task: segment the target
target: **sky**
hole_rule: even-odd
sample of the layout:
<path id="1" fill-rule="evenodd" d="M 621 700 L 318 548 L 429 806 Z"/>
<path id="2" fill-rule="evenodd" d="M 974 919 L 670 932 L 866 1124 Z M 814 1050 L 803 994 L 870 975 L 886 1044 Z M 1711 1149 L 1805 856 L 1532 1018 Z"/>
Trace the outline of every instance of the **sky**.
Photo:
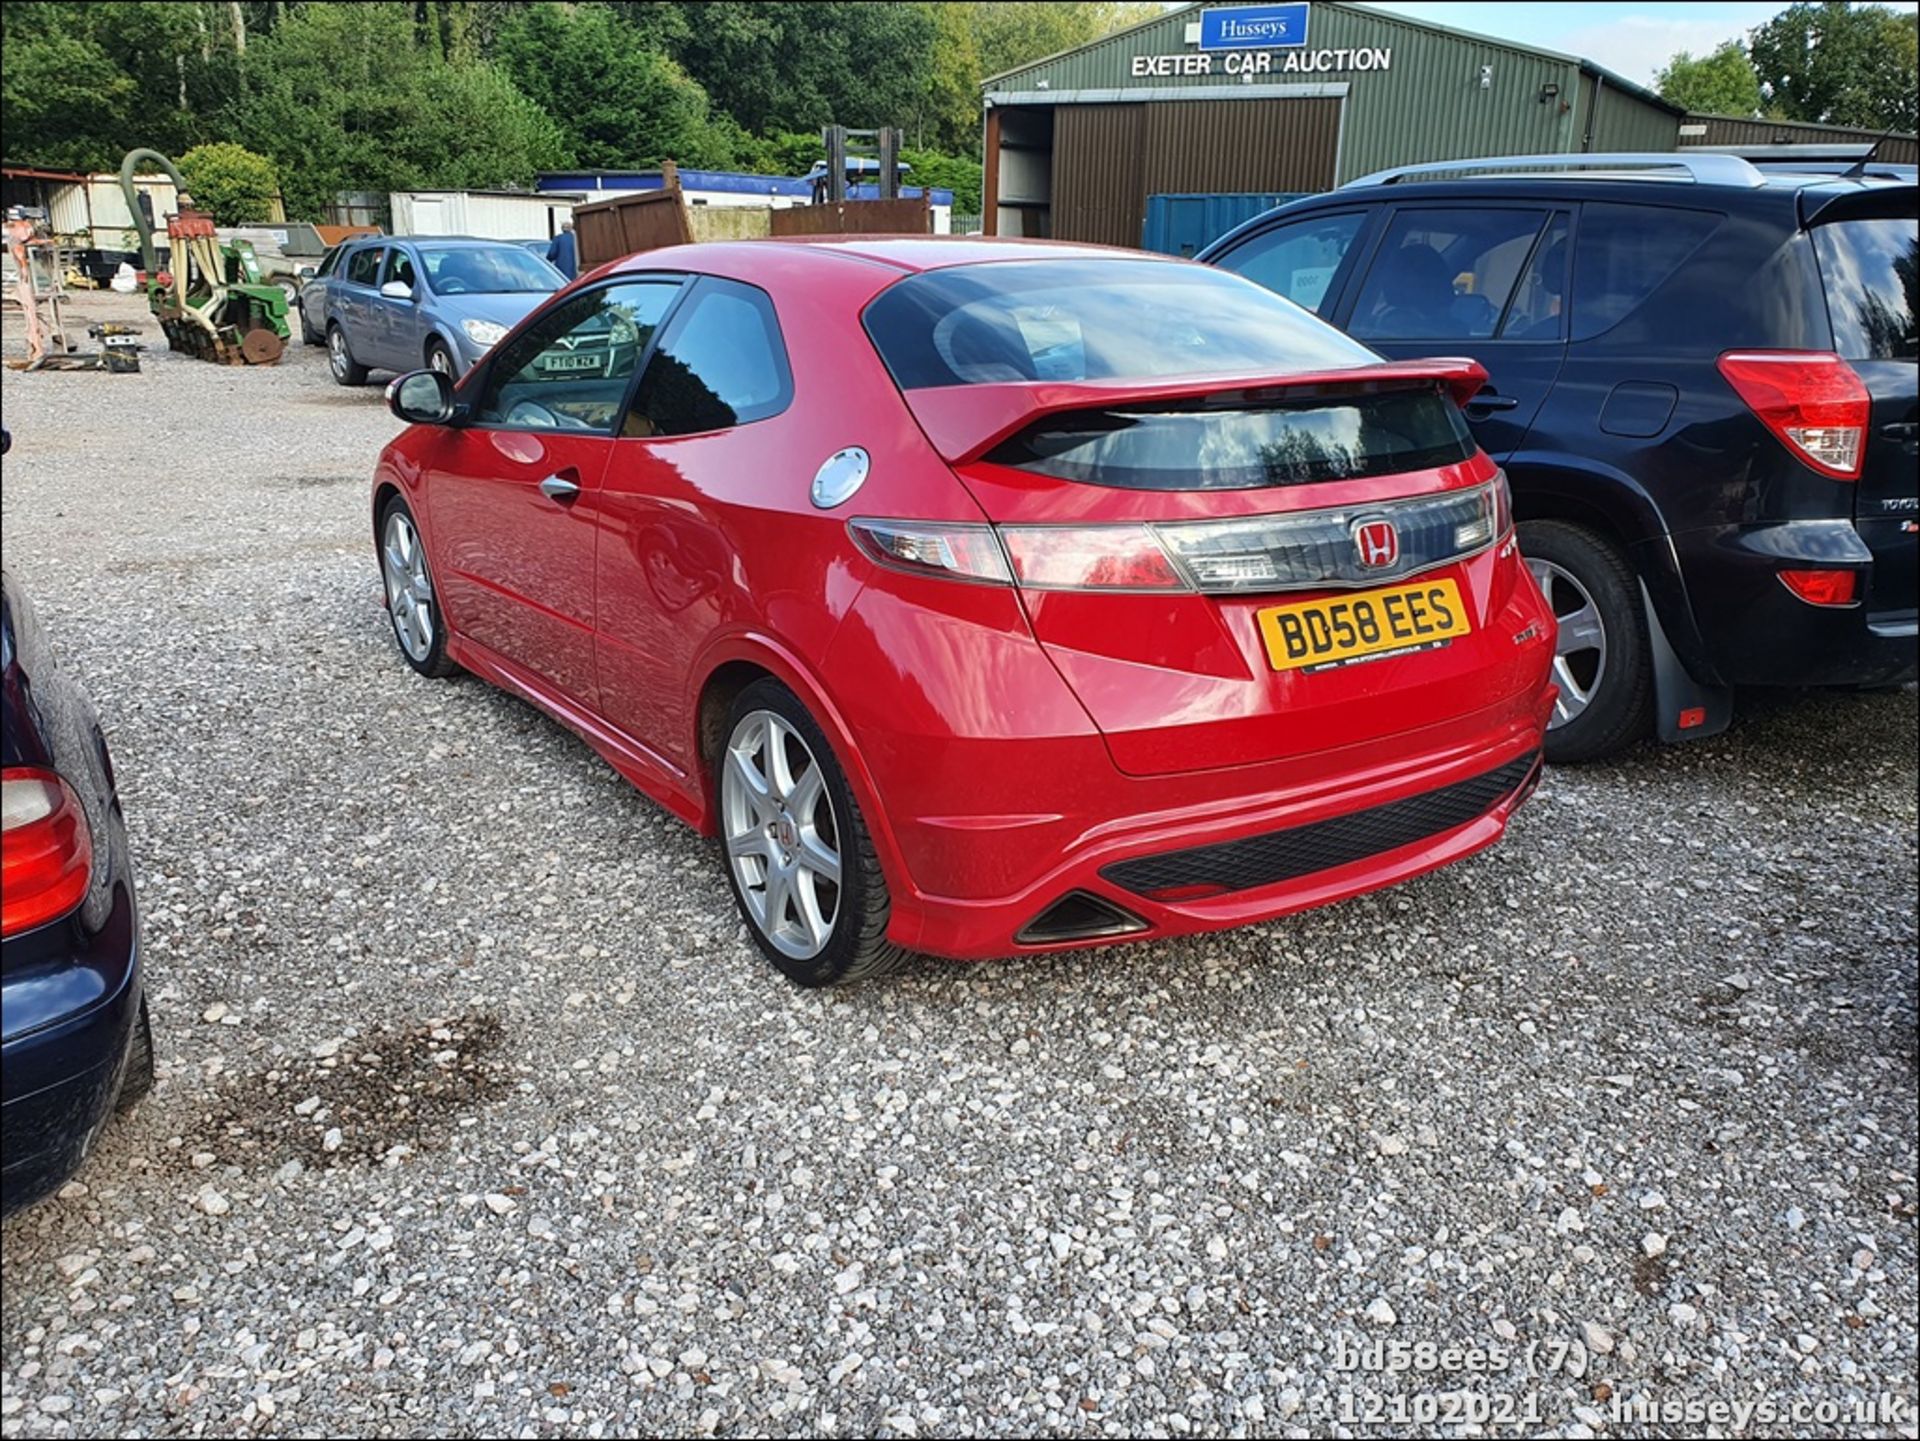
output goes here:
<path id="1" fill-rule="evenodd" d="M 1559 0 L 1555 3 L 1516 3 L 1484 0 L 1480 3 L 1454 3 L 1450 0 L 1367 0 L 1379 8 L 1465 30 L 1546 48 L 1590 59 L 1638 83 L 1651 86 L 1655 73 L 1679 50 L 1705 55 L 1727 39 L 1739 38 L 1786 7 L 1786 0 L 1725 0 L 1721 3 L 1583 3 L 1579 0 Z M 1916 8 L 1915 0 L 1906 0 L 1891 7 L 1912 13 Z"/>

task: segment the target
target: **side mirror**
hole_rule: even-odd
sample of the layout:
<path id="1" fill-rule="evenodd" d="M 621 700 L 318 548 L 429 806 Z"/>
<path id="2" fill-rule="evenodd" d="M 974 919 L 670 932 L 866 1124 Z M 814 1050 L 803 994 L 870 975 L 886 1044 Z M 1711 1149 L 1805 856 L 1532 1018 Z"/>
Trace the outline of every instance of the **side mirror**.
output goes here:
<path id="1" fill-rule="evenodd" d="M 315 278 L 317 274 L 317 266 L 310 264 L 300 264 L 295 267 L 295 277 L 302 281 L 309 281 Z"/>
<path id="2" fill-rule="evenodd" d="M 389 408 L 396 417 L 407 423 L 444 425 L 453 422 L 457 412 L 452 380 L 443 373 L 431 370 L 419 370 L 403 375 L 390 383 L 385 393 Z"/>
<path id="3" fill-rule="evenodd" d="M 382 285 L 380 293 L 385 297 L 411 301 L 414 297 L 413 287 L 405 282 L 397 280 L 391 280 Z"/>

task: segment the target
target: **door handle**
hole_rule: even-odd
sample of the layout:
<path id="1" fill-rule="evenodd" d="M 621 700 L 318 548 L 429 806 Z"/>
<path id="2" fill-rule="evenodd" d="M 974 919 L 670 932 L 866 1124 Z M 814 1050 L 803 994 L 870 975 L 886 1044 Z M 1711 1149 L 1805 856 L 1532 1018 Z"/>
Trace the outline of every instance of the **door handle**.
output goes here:
<path id="1" fill-rule="evenodd" d="M 1489 392 L 1476 396 L 1468 402 L 1465 408 L 1470 418 L 1476 411 L 1485 416 L 1494 412 L 1516 409 L 1519 403 L 1518 398 Z"/>
<path id="2" fill-rule="evenodd" d="M 538 487 L 542 494 L 555 501 L 564 504 L 572 501 L 579 495 L 581 487 L 578 483 L 560 474 L 553 474 L 540 481 Z"/>
<path id="3" fill-rule="evenodd" d="M 1912 422 L 1894 422 L 1882 426 L 1881 434 L 1888 439 L 1898 441 L 1913 441 L 1920 432 L 1920 423 Z"/>

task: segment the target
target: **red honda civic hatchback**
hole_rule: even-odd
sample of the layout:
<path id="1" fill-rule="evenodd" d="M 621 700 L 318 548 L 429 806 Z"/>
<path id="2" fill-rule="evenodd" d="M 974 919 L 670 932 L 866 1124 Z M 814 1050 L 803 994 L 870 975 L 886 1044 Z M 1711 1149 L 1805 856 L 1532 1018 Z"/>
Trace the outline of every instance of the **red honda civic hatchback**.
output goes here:
<path id="1" fill-rule="evenodd" d="M 524 321 L 458 384 L 418 371 L 388 389 L 408 428 L 382 454 L 372 496 L 375 536 L 395 638 L 408 665 L 430 677 L 464 668 L 527 699 L 576 731 L 639 788 L 722 845 L 725 870 L 751 935 L 785 975 L 810 986 L 875 975 L 909 952 L 980 958 L 1240 925 L 1367 891 L 1447 864 L 1492 843 L 1536 780 L 1552 695 L 1553 619 L 1515 550 L 1504 477 L 1474 443 L 1459 408 L 1485 377 L 1471 361 L 1388 362 L 1259 285 L 1192 263 L 1094 247 L 927 237 L 704 244 L 640 254 L 587 276 Z"/>

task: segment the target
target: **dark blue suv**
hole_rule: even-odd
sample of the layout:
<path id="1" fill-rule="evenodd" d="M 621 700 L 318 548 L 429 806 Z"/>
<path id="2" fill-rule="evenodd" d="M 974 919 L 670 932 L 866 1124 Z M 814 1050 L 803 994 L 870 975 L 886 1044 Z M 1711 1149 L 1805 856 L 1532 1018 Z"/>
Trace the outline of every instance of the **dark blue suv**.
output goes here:
<path id="1" fill-rule="evenodd" d="M 125 1106 L 147 1093 L 153 1082 L 154 1061 L 140 953 L 138 916 L 125 827 L 107 744 L 91 704 L 68 670 L 58 665 L 31 607 L 10 573 L 0 570 L 0 789 L 4 794 L 4 860 L 0 871 L 0 1018 L 0 1214 L 8 1214 L 56 1189 L 78 1167 L 116 1104 Z M 0 431 L 0 452 L 11 446 Z"/>
<path id="2" fill-rule="evenodd" d="M 1492 380 L 1467 409 L 1481 446 L 1508 470 L 1524 552 L 1559 619 L 1558 704 L 1547 755 L 1569 762 L 1611 755 L 1651 729 L 1667 740 L 1714 734 L 1729 722 L 1735 685 L 1885 687 L 1916 675 L 1916 420 L 1920 418 L 1920 245 L 1913 174 L 1878 166 L 1825 175 L 1726 154 L 1527 157 L 1403 167 L 1267 213 L 1221 237 L 1198 256 L 1286 295 L 1391 358 L 1463 353 L 1482 362 Z"/>

